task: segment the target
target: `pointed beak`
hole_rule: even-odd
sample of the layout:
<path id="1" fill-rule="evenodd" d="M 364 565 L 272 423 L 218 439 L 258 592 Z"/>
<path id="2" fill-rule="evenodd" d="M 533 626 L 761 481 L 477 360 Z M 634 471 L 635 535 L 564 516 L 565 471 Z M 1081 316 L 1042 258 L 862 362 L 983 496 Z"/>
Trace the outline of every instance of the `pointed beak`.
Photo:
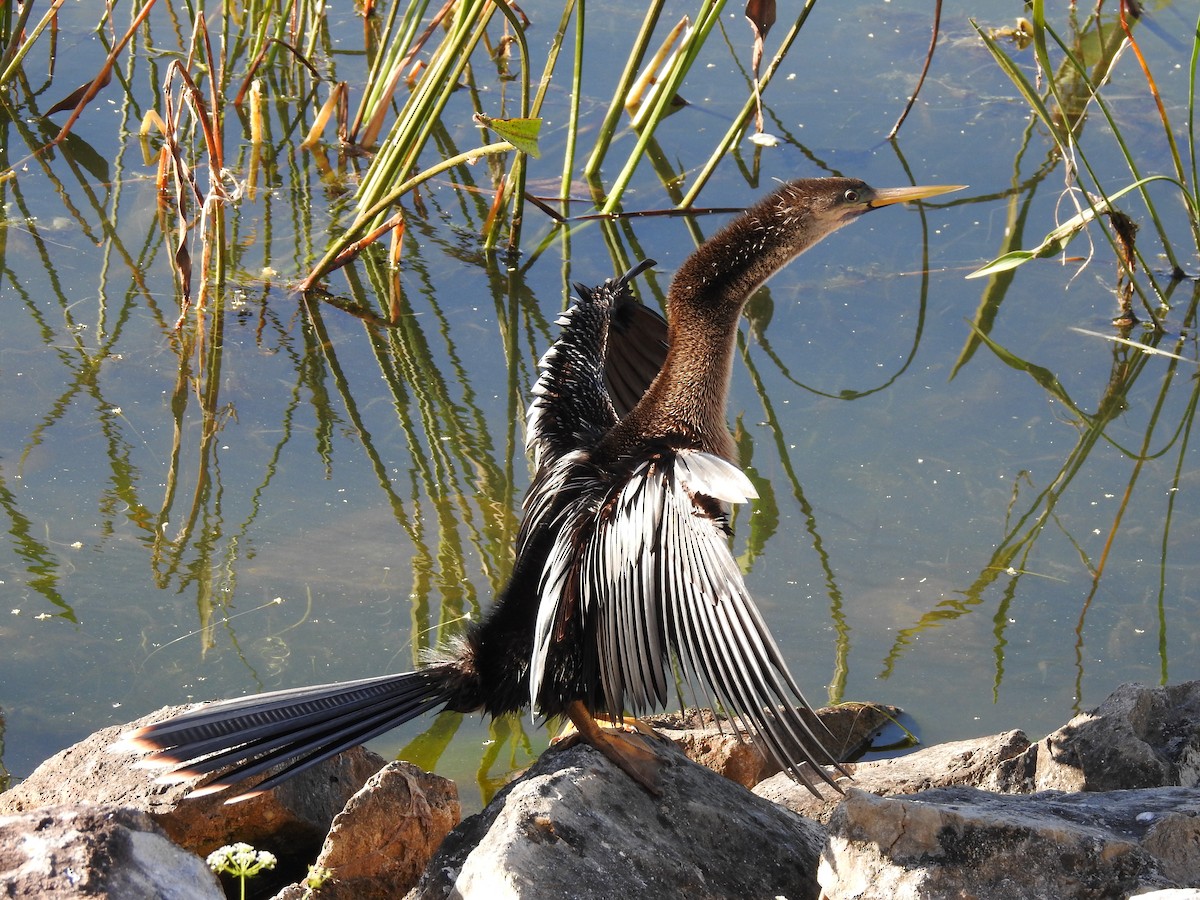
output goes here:
<path id="1" fill-rule="evenodd" d="M 918 186 L 894 188 L 875 189 L 868 203 L 868 207 L 873 209 L 889 205 L 917 200 L 964 189 L 967 185 L 941 185 L 939 186 Z"/>

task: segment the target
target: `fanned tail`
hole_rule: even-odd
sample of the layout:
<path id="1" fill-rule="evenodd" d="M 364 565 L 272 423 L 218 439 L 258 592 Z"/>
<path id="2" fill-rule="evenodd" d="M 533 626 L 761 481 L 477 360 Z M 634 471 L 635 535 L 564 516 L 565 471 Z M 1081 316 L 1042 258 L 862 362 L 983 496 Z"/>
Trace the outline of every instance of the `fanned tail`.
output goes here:
<path id="1" fill-rule="evenodd" d="M 123 734 L 115 747 L 154 751 L 139 765 L 172 767 L 159 780 L 182 780 L 220 771 L 218 779 L 191 794 L 199 796 L 227 789 L 241 780 L 284 762 L 287 766 L 228 802 L 254 796 L 325 760 L 453 700 L 459 675 L 451 663 L 443 663 L 416 671 L 319 686 L 289 689 L 206 705 L 188 713 Z"/>

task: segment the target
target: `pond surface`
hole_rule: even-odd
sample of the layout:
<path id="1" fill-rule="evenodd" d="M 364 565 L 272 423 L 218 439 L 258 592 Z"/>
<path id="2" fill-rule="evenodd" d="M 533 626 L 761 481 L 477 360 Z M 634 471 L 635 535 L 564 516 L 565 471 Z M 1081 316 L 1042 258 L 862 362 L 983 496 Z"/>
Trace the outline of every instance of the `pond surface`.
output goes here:
<path id="1" fill-rule="evenodd" d="M 226 210 L 231 263 L 226 290 L 183 318 L 172 262 L 176 238 L 154 187 L 158 144 L 136 135 L 146 110 L 160 103 L 163 61 L 139 54 L 79 120 L 68 143 L 34 157 L 65 119 L 40 113 L 95 73 L 107 52 L 75 6 L 60 32 L 55 82 L 10 89 L 2 131 L 0 268 L 0 590 L 1 764 L 17 778 L 87 733 L 170 704 L 406 669 L 486 607 L 506 578 L 528 471 L 523 451 L 525 398 L 570 282 L 596 283 L 644 255 L 659 264 L 637 284 L 646 303 L 659 304 L 674 269 L 727 215 L 579 223 L 568 235 L 530 208 L 520 257 L 485 249 L 478 238 L 492 196 L 485 162 L 469 192 L 444 179 L 411 206 L 399 273 L 369 254 L 329 280 L 337 305 L 290 291 L 320 254 L 366 161 L 299 147 L 318 100 L 275 94 L 266 78 L 268 144 L 255 170 L 239 123 L 227 128 L 226 160 L 234 178 L 258 177 Z M 765 99 L 774 148 L 739 144 L 698 199 L 703 207 L 742 207 L 783 179 L 837 173 L 885 186 L 930 182 L 971 186 L 920 207 L 886 208 L 839 232 L 774 279 L 751 304 L 741 334 L 729 416 L 761 501 L 737 513 L 735 555 L 810 701 L 870 700 L 899 705 L 925 744 L 1019 728 L 1038 738 L 1127 681 L 1184 681 L 1200 672 L 1197 448 L 1189 442 L 1197 401 L 1194 282 L 1175 285 L 1161 357 L 1111 342 L 1116 261 L 1103 239 L 987 280 L 963 276 L 1012 247 L 1031 247 L 1069 215 L 1061 160 L 958 7 L 947 15 L 928 83 L 894 144 L 884 140 L 917 76 L 929 37 L 929 4 L 818 3 Z M 470 809 L 547 745 L 546 728 L 528 718 L 496 723 L 446 714 L 413 722 L 372 744 L 456 778 Z M 688 102 L 658 129 L 661 167 L 688 175 L 704 162 L 742 101 L 749 29 L 731 12 L 682 92 Z M 633 4 L 589 4 L 581 147 L 592 141 L 628 43 Z M 1187 85 L 1192 14 L 1165 3 L 1136 32 L 1174 122 L 1186 122 Z M 1107 97 L 1146 174 L 1168 169 L 1167 150 L 1135 59 L 1119 57 Z M 541 161 L 531 161 L 529 191 L 556 194 L 569 90 L 556 84 L 548 100 Z M 322 64 L 357 92 L 365 79 L 358 19 L 346 15 Z M 1112 134 L 1098 115 L 1081 130 L 1091 163 L 1110 180 L 1128 176 Z M 657 167 L 642 163 L 623 202 L 628 211 L 671 206 Z M 1186 248 L 1189 223 L 1176 197 L 1152 187 L 1165 228 Z M 1009 26 L 1013 4 L 986 0 L 968 12 L 986 26 Z M 460 150 L 478 141 L 463 99 L 460 130 L 444 140 Z M 1143 227 L 1144 253 L 1163 267 L 1153 228 Z M 529 32 L 536 57 L 558 20 Z M 343 308 L 363 298 L 376 305 L 373 321 Z M 1125 210 L 1146 226 L 1145 207 L 1129 196 Z M 1031 76 L 1033 56 L 1009 47 Z"/>

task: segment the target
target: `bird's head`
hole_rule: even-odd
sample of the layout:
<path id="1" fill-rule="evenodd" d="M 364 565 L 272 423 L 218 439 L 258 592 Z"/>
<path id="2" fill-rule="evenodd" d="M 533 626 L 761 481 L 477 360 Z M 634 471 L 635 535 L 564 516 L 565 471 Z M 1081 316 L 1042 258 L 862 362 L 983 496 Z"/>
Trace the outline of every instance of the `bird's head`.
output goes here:
<path id="1" fill-rule="evenodd" d="M 680 304 L 703 308 L 720 320 L 734 319 L 755 288 L 797 256 L 834 231 L 871 210 L 959 190 L 962 186 L 920 186 L 876 189 L 857 179 L 838 177 L 798 179 L 781 185 L 777 190 L 743 212 L 699 248 L 678 272 L 671 291 Z"/>
<path id="2" fill-rule="evenodd" d="M 839 228 L 871 210 L 894 204 L 918 200 L 961 189 L 960 185 L 917 186 L 876 189 L 858 179 L 838 177 L 793 180 L 785 184 L 746 213 L 750 216 L 799 245 L 799 252 Z"/>

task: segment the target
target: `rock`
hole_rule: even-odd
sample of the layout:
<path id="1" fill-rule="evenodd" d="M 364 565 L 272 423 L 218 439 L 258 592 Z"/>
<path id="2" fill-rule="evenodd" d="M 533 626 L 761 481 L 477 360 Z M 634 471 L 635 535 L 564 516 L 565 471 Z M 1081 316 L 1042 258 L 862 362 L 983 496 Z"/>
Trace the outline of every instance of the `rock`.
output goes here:
<path id="1" fill-rule="evenodd" d="M 709 709 L 688 708 L 680 713 L 667 713 L 651 716 L 645 720 L 662 736 L 671 740 L 692 760 L 748 788 L 780 772 L 780 767 L 761 752 L 738 725 L 719 718 Z M 852 702 L 816 710 L 819 725 L 813 722 L 818 735 L 822 726 L 829 732 L 825 744 L 839 761 L 855 759 L 869 748 L 872 739 L 881 728 L 895 721 L 901 712 L 898 708 L 878 704 Z"/>
<path id="2" fill-rule="evenodd" d="M 881 730 L 896 724 L 903 715 L 903 711 L 898 707 L 872 702 L 845 701 L 834 706 L 821 708 L 816 711 L 821 724 L 830 734 L 825 743 L 837 759 L 842 762 L 856 760 L 871 749 Z M 908 741 L 916 740 L 906 735 Z"/>
<path id="3" fill-rule="evenodd" d="M 1137 891 L 1200 886 L 1200 855 L 1197 851 L 1200 791 L 1181 788 L 1069 794 L 999 795 L 971 788 L 951 788 L 928 791 L 905 799 L 882 798 L 854 789 L 829 820 L 829 842 L 822 856 L 818 878 L 828 900 L 925 897 L 1020 897 L 1123 898 Z"/>
<path id="4" fill-rule="evenodd" d="M 1145 812 L 1140 815 L 1150 822 L 1150 827 L 1141 841 L 1142 846 L 1156 859 L 1165 877 L 1177 884 L 1200 887 L 1200 820 L 1194 811 L 1169 810 L 1149 817 Z"/>
<path id="5" fill-rule="evenodd" d="M 653 797 L 592 748 L 583 744 L 546 752 L 524 776 L 504 789 L 482 813 L 467 819 L 448 836 L 409 898 L 525 898 L 578 900 L 677 896 L 693 898 L 780 897 L 796 900 L 816 897 L 815 866 L 825 836 L 822 828 L 756 796 L 734 783 L 687 760 L 677 748 L 665 742 L 655 746 L 663 760 L 660 797 Z"/>
<path id="6" fill-rule="evenodd" d="M 938 745 L 902 757 L 845 765 L 852 778 L 839 780 L 840 785 L 882 796 L 905 795 L 937 787 L 956 786 L 972 786 L 1002 792 L 1014 781 L 1009 772 L 1031 744 L 1022 731 L 1014 730 L 999 735 Z M 755 786 L 754 792 L 801 815 L 826 822 L 844 798 L 828 785 L 819 785 L 819 798 L 781 772 Z"/>
<path id="7" fill-rule="evenodd" d="M 1163 687 L 1149 687 L 1138 684 L 1122 685 L 1096 708 L 1075 718 L 1031 749 L 1031 790 L 1105 791 L 1156 786 L 1197 786 L 1200 782 L 1200 680 Z"/>
<path id="8" fill-rule="evenodd" d="M 735 732 L 733 724 L 714 715 L 711 710 L 692 707 L 677 713 L 667 713 L 650 716 L 644 720 L 661 736 L 671 741 L 691 760 L 745 787 L 750 787 L 777 770 L 743 731 Z"/>
<path id="9" fill-rule="evenodd" d="M 847 765 L 853 787 L 882 796 L 904 795 L 936 787 L 967 785 L 1001 793 L 1024 794 L 1047 790 L 1101 791 L 1168 786 L 1197 786 L 1200 782 L 1200 680 L 1166 687 L 1150 687 L 1134 684 L 1122 685 L 1098 707 L 1078 717 L 1034 745 L 1020 731 L 940 745 L 897 758 Z M 822 785 L 820 800 L 782 775 L 775 775 L 754 787 L 755 792 L 801 814 L 826 822 L 841 798 L 834 790 Z"/>
<path id="10" fill-rule="evenodd" d="M 174 845 L 148 815 L 140 811 L 108 805 L 79 804 L 58 806 L 0 817 L 0 886 L 4 897 L 53 898 L 106 898 L 128 900 L 223 900 L 225 895 L 212 872 L 199 857 Z"/>
<path id="11" fill-rule="evenodd" d="M 392 762 L 375 774 L 336 817 L 315 865 L 325 879 L 319 887 L 311 888 L 299 882 L 277 895 L 276 900 L 311 898 L 318 900 L 380 900 L 399 897 L 413 887 L 443 838 L 462 819 L 456 784 L 404 762 Z"/>
<path id="12" fill-rule="evenodd" d="M 551 751 L 482 812 L 451 830 L 409 896 L 414 898 L 597 897 L 816 897 L 817 858 L 827 897 L 1098 897 L 1195 892 L 1200 883 L 1200 788 L 1200 708 L 1200 681 L 1166 688 L 1122 687 L 1097 708 L 1032 746 L 1020 731 L 930 748 L 901 758 L 855 764 L 848 800 L 827 788 L 819 800 L 778 774 L 756 787 L 760 797 L 690 762 L 670 743 L 655 744 L 663 758 L 662 796 L 652 797 L 588 746 Z M 279 867 L 252 883 L 259 895 L 301 878 L 343 802 L 384 763 L 361 749 L 246 803 L 224 806 L 223 794 L 181 802 L 190 785 L 161 785 L 108 747 L 123 728 L 110 728 L 54 757 L 20 786 L 0 796 L 0 810 L 61 818 L 62 811 L 29 813 L 35 807 L 82 799 L 117 801 L 143 809 L 178 841 L 205 854 L 220 845 L 242 840 L 279 856 Z M 429 853 L 459 816 L 454 786 L 402 763 L 389 766 L 339 814 L 317 864 L 329 873 L 319 886 L 295 883 L 277 900 L 403 896 Z M 767 769 L 758 753 L 727 730 L 722 736 L 709 716 L 696 720 L 654 721 L 694 753 L 711 752 L 720 772 L 750 782 Z M 98 885 L 107 876 L 104 862 L 59 865 L 57 848 L 38 855 L 1 844 L 0 865 L 42 878 L 24 896 L 60 896 L 50 878 L 69 872 L 75 884 Z M 80 846 L 148 845 L 143 831 L 115 821 L 135 836 L 108 837 L 104 816 L 71 812 Z M 877 728 L 893 711 L 858 707 L 821 717 L 837 735 L 841 720 Z M 139 897 L 143 881 L 129 881 L 108 895 Z M 1082 793 L 1030 792 L 1048 784 L 1071 786 Z M 186 872 L 178 877 L 179 891 L 203 888 Z M 825 828 L 763 798 L 831 823 Z M 1162 785 L 1154 790 L 1101 791 Z"/>
<path id="13" fill-rule="evenodd" d="M 125 730 L 172 716 L 192 707 L 165 708 L 128 725 L 105 728 L 42 763 L 22 784 L 0 795 L 0 814 L 27 811 L 46 806 L 83 801 L 127 807 L 148 812 L 174 842 L 203 856 L 223 845 L 241 841 L 272 852 L 279 858 L 278 874 L 284 884 L 301 876 L 319 849 L 333 819 L 351 796 L 385 763 L 381 757 L 362 748 L 353 749 L 294 778 L 268 793 L 234 804 L 225 804 L 228 793 L 185 799 L 189 790 L 203 783 L 203 779 L 174 784 L 156 783 L 154 771 L 135 767 L 137 753 L 113 751 L 109 750 Z"/>

